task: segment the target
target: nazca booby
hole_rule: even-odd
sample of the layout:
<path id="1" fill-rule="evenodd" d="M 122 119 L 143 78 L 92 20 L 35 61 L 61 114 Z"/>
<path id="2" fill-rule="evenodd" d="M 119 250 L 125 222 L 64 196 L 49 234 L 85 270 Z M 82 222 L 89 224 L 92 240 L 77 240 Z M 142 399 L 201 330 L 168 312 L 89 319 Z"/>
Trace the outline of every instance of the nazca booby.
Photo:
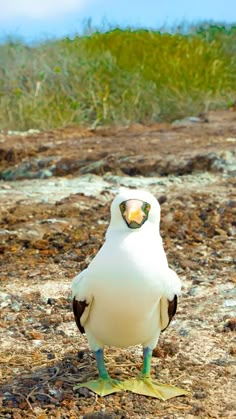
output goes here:
<path id="1" fill-rule="evenodd" d="M 86 333 L 89 344 L 95 355 L 100 379 L 81 384 L 75 387 L 86 387 L 100 395 L 104 395 L 123 390 L 129 390 L 133 392 L 160 398 L 164 400 L 179 395 L 187 394 L 185 390 L 152 381 L 150 377 L 150 368 L 152 352 L 158 341 L 160 333 L 166 328 L 175 314 L 177 306 L 177 301 L 181 288 L 181 283 L 176 273 L 169 267 L 159 231 L 160 217 L 160 206 L 156 198 L 150 192 L 131 189 L 126 189 L 116 196 L 111 205 L 111 219 L 106 235 L 105 242 L 87 268 L 74 278 L 72 284 L 72 291 L 73 309 L 76 323 L 81 333 Z M 104 363 L 103 350 L 105 345 L 125 348 L 140 343 L 143 347 L 143 367 L 139 378 L 123 381 L 113 380 L 109 375 Z"/>

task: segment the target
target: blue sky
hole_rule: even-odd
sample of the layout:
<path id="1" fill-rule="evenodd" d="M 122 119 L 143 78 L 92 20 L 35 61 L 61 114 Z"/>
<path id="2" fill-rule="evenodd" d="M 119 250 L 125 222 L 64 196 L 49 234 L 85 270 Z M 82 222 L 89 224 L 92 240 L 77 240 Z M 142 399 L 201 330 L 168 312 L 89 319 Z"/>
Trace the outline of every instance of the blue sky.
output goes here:
<path id="1" fill-rule="evenodd" d="M 196 23 L 200 21 L 208 20 L 220 22 L 232 23 L 236 23 L 236 0 L 199 0 L 195 1 L 187 0 L 73 0 L 0 0 L 0 37 L 13 36 L 22 37 L 25 41 L 40 40 L 44 38 L 51 38 L 80 33 L 82 29 L 84 21 L 91 17 L 93 25 L 100 25 L 104 19 L 113 25 L 152 28 L 158 28 L 164 25 L 174 25 L 184 21 Z"/>

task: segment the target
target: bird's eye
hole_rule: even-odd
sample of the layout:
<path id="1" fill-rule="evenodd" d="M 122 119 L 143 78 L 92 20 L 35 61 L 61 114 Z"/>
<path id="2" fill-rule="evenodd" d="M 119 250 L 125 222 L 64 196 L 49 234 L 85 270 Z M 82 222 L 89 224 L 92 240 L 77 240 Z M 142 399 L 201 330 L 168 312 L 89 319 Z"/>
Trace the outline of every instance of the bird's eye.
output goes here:
<path id="1" fill-rule="evenodd" d="M 120 209 L 123 214 L 125 210 L 125 204 L 123 203 L 120 204 Z"/>
<path id="2" fill-rule="evenodd" d="M 147 203 L 146 202 L 144 209 L 145 213 L 148 213 L 150 211 L 151 207 L 151 205 Z"/>

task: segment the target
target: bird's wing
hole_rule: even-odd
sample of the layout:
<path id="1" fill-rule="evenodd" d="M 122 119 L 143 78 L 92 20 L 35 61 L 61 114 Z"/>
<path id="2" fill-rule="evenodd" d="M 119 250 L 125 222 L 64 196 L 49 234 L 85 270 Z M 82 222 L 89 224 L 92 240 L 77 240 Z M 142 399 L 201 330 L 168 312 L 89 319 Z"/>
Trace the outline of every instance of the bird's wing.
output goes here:
<path id="1" fill-rule="evenodd" d="M 161 331 L 163 332 L 169 325 L 176 312 L 177 308 L 177 295 L 175 295 L 173 299 L 174 300 L 169 301 L 166 297 L 162 297 L 160 301 L 160 307 L 161 325 Z"/>
<path id="2" fill-rule="evenodd" d="M 161 328 L 162 332 L 167 328 L 175 314 L 176 314 L 178 297 L 181 291 L 181 283 L 179 277 L 173 270 L 169 269 L 165 275 L 165 285 L 164 287 L 165 291 L 160 301 L 160 314 Z"/>
<path id="3" fill-rule="evenodd" d="M 79 329 L 81 333 L 85 333 L 84 327 L 89 315 L 90 310 L 93 297 L 89 286 L 89 282 L 87 274 L 87 269 L 84 270 L 72 280 L 72 298 L 73 310 L 76 324 Z"/>

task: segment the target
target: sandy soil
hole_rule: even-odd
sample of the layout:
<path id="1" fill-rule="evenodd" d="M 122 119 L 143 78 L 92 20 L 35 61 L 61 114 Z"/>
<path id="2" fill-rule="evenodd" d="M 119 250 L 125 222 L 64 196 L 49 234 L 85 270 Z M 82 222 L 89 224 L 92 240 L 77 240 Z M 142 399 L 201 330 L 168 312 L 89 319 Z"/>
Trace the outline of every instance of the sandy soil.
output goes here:
<path id="1" fill-rule="evenodd" d="M 236 286 L 235 258 L 236 204 L 236 112 L 209 112 L 208 122 L 193 122 L 185 120 L 173 125 L 157 124 L 151 126 L 113 127 L 94 131 L 71 128 L 50 132 L 21 135 L 0 134 L 0 198 L 1 202 L 0 223 L 0 340 L 0 418 L 57 418 L 169 418 L 236 418 L 235 380 L 236 376 Z M 85 268 L 101 245 L 109 220 L 109 205 L 120 186 L 141 187 L 152 191 L 160 201 L 162 210 L 161 231 L 170 265 L 183 280 L 183 291 L 176 318 L 162 335 L 153 357 L 152 376 L 162 382 L 179 385 L 189 390 L 192 396 L 178 398 L 165 402 L 129 393 L 121 393 L 101 398 L 86 390 L 73 390 L 74 384 L 96 376 L 95 361 L 84 337 L 80 335 L 74 323 L 70 298 L 70 283 L 74 275 Z M 113 377 L 125 378 L 137 375 L 142 361 L 140 346 L 123 350 L 110 348 L 105 352 L 108 369 Z"/>

